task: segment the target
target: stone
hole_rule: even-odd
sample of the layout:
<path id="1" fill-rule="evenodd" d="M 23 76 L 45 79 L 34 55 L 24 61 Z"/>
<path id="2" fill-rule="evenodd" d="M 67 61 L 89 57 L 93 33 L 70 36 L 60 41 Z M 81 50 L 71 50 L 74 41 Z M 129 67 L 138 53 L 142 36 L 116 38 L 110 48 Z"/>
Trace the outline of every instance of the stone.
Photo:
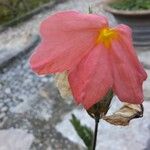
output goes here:
<path id="1" fill-rule="evenodd" d="M 52 148 L 50 147 L 48 147 L 47 150 L 52 150 Z"/>
<path id="2" fill-rule="evenodd" d="M 0 150 L 29 150 L 32 143 L 34 139 L 34 136 L 31 134 L 27 133 L 27 131 L 25 130 L 17 129 L 9 128 L 11 129 L 4 130 L 0 130 Z"/>
<path id="3" fill-rule="evenodd" d="M 3 107 L 4 103 L 0 103 L 0 109 Z"/>
<path id="4" fill-rule="evenodd" d="M 10 98 L 7 98 L 5 99 L 4 100 L 5 105 L 6 103 L 10 103 L 12 100 Z"/>
<path id="5" fill-rule="evenodd" d="M 97 149 L 108 150 L 121 150 L 119 149 L 128 150 L 136 150 L 134 149 L 143 150 L 147 145 L 147 143 L 150 138 L 150 128 L 149 130 L 150 123 L 150 119 L 149 121 L 150 115 L 150 103 L 146 101 L 144 104 L 145 110 L 144 117 L 139 119 L 132 120 L 129 126 L 124 127 L 118 126 L 114 126 L 102 120 L 100 121 L 99 128 L 97 144 Z M 78 136 L 74 129 L 69 121 L 70 118 L 72 113 L 76 115 L 78 119 L 80 119 L 82 124 L 84 124 L 92 129 L 94 128 L 94 120 L 90 118 L 86 112 L 82 109 L 75 109 L 62 118 L 62 122 L 58 123 L 56 126 L 57 131 L 58 131 L 65 137 L 72 141 L 85 147 L 84 143 L 82 141 Z M 112 103 L 113 108 L 109 110 L 109 114 L 117 108 L 121 106 L 121 103 L 118 101 L 116 101 Z"/>
<path id="6" fill-rule="evenodd" d="M 0 120 L 4 118 L 6 115 L 5 113 L 0 113 Z"/>
<path id="7" fill-rule="evenodd" d="M 32 81 L 30 78 L 28 80 L 27 78 L 24 82 L 24 84 L 29 85 Z"/>
<path id="8" fill-rule="evenodd" d="M 26 97 L 23 102 L 22 102 L 15 107 L 13 107 L 9 110 L 13 113 L 20 113 L 18 114 L 30 113 L 30 116 L 32 112 L 32 116 L 35 118 L 37 118 L 41 120 L 49 120 L 51 118 L 52 110 L 53 103 L 51 103 L 46 100 L 42 99 L 41 98 L 39 101 L 37 97 L 29 97 L 31 98 Z"/>
<path id="9" fill-rule="evenodd" d="M 7 112 L 8 108 L 9 107 L 5 106 L 3 107 L 2 107 L 0 111 L 3 112 Z"/>
<path id="10" fill-rule="evenodd" d="M 48 82 L 48 78 L 43 77 L 41 80 L 43 81 L 41 82 Z"/>
<path id="11" fill-rule="evenodd" d="M 146 70 L 148 77 L 146 81 L 144 83 L 144 87 L 143 85 L 144 89 L 143 87 L 144 91 L 145 100 L 150 100 L 150 70 Z"/>
<path id="12" fill-rule="evenodd" d="M 139 54 L 139 58 L 142 63 L 146 68 L 150 69 L 150 58 L 149 60 L 150 56 L 150 51 L 144 51 L 140 53 Z"/>
<path id="13" fill-rule="evenodd" d="M 7 116 L 3 116 L 5 117 L 1 119 L 0 122 L 0 127 L 1 129 L 7 120 L 9 118 Z"/>
<path id="14" fill-rule="evenodd" d="M 10 88 L 6 88 L 5 91 L 6 94 L 11 94 L 11 89 Z"/>

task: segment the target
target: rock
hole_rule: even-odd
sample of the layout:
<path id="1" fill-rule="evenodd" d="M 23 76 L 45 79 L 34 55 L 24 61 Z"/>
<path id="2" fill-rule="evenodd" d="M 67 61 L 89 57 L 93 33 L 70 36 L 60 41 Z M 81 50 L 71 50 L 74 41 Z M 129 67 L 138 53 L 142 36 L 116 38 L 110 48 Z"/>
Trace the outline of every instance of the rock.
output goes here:
<path id="1" fill-rule="evenodd" d="M 11 89 L 10 88 L 6 88 L 5 91 L 6 94 L 11 94 Z"/>
<path id="2" fill-rule="evenodd" d="M 4 118 L 6 115 L 5 113 L 0 113 L 0 120 Z"/>
<path id="3" fill-rule="evenodd" d="M 150 70 L 146 70 L 148 77 L 146 81 L 144 83 L 144 92 L 145 100 L 150 100 Z"/>
<path id="4" fill-rule="evenodd" d="M 4 98 L 4 103 L 6 104 L 11 102 L 11 99 L 10 98 L 6 98 L 5 100 Z"/>
<path id="5" fill-rule="evenodd" d="M 13 113 L 18 113 L 20 114 L 29 113 L 31 117 L 32 114 L 32 117 L 37 118 L 41 120 L 49 120 L 51 118 L 52 110 L 53 103 L 49 104 L 51 103 L 46 100 L 42 99 L 38 100 L 38 98 L 36 97 L 30 97 L 29 99 L 27 96 L 25 100 L 24 98 L 24 101 L 16 106 L 17 107 L 13 107 L 9 110 Z"/>
<path id="6" fill-rule="evenodd" d="M 27 131 L 19 129 L 8 129 L 6 130 L 0 130 L 0 150 L 29 150 L 30 147 L 34 139 L 34 136 L 31 134 L 27 133 Z"/>
<path id="7" fill-rule="evenodd" d="M 48 78 L 43 77 L 41 80 L 43 81 L 41 82 L 48 82 Z"/>
<path id="8" fill-rule="evenodd" d="M 28 80 L 27 78 L 24 82 L 24 84 L 28 85 L 31 84 L 32 80 L 29 78 Z"/>
<path id="9" fill-rule="evenodd" d="M 8 108 L 9 107 L 5 106 L 3 107 L 2 107 L 0 111 L 3 112 L 7 112 Z"/>
<path id="10" fill-rule="evenodd" d="M 1 129 L 7 120 L 8 118 L 9 117 L 5 116 L 0 120 L 0 127 Z"/>
<path id="11" fill-rule="evenodd" d="M 150 58 L 149 60 L 150 56 L 150 51 L 144 51 L 140 53 L 139 54 L 139 58 L 142 63 L 145 67 L 150 69 Z"/>
<path id="12" fill-rule="evenodd" d="M 52 150 L 52 148 L 50 147 L 48 147 L 47 150 Z"/>
<path id="13" fill-rule="evenodd" d="M 136 119 L 132 121 L 131 121 L 130 125 L 125 127 L 115 126 L 111 125 L 106 122 L 102 120 L 100 121 L 99 128 L 97 144 L 97 149 L 108 150 L 121 150 L 119 149 L 126 150 L 136 150 L 134 149 L 142 150 L 145 148 L 150 137 L 150 128 L 149 130 L 150 123 L 150 119 L 149 121 L 150 115 L 150 105 L 149 101 L 144 103 L 145 110 L 144 117 L 140 119 Z M 94 127 L 94 120 L 89 117 L 87 113 L 83 110 L 79 109 L 75 109 L 62 118 L 62 122 L 61 122 L 56 125 L 56 129 L 65 137 L 71 140 L 71 141 L 81 145 L 84 146 L 84 145 L 81 139 L 80 139 L 69 121 L 70 117 L 71 119 L 71 114 L 74 113 L 77 117 L 77 118 L 81 120 L 81 123 L 93 129 Z M 121 105 L 119 101 L 119 105 L 117 101 L 111 105 L 115 107 L 108 112 L 114 111 L 114 110 Z"/>
<path id="14" fill-rule="evenodd" d="M 4 103 L 0 103 L 0 109 L 3 107 Z"/>

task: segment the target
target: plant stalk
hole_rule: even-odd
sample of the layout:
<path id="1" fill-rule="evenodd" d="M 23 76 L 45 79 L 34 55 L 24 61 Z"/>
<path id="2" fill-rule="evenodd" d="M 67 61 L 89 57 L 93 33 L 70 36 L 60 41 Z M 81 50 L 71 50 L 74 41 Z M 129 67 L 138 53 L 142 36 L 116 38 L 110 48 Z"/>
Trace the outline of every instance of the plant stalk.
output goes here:
<path id="1" fill-rule="evenodd" d="M 95 150 L 96 148 L 97 138 L 98 128 L 100 117 L 95 117 L 95 129 L 94 134 L 93 145 L 92 150 Z"/>

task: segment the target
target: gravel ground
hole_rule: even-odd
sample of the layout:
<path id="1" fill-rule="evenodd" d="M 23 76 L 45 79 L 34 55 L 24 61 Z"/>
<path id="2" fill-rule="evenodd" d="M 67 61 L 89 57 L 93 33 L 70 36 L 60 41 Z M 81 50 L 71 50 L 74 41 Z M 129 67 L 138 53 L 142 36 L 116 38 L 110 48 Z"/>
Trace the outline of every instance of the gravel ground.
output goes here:
<path id="1" fill-rule="evenodd" d="M 0 124 L 1 129 L 5 129 L 13 127 L 13 128 L 26 129 L 34 135 L 35 139 L 32 145 L 31 149 L 36 150 L 46 150 L 49 145 L 55 150 L 62 149 L 67 150 L 74 149 L 72 150 L 80 149 L 77 146 L 61 136 L 61 134 L 56 131 L 54 127 L 56 122 L 60 121 L 60 117 L 71 109 L 74 105 L 65 103 L 60 97 L 57 90 L 53 84 L 53 77 L 49 76 L 50 77 L 39 77 L 32 73 L 28 65 L 28 58 L 30 54 L 17 59 L 9 66 L 5 68 L 0 71 L 0 80 L 1 78 L 0 85 L 1 89 L 0 90 Z"/>
<path id="2" fill-rule="evenodd" d="M 29 20 L 27 22 L 23 22 L 23 23 L 18 25 L 18 26 L 13 28 L 9 28 L 9 29 L 5 31 L 0 34 L 0 50 L 6 49 L 7 50 L 18 49 L 22 47 L 22 46 L 28 42 L 28 38 L 33 34 L 38 34 L 39 30 L 39 26 L 42 20 L 48 16 L 49 15 L 57 11 L 68 10 L 78 10 L 82 12 L 88 12 L 89 5 L 90 6 L 95 6 L 101 0 L 94 0 L 96 1 L 90 0 L 68 0 L 68 2 L 57 5 L 56 7 L 51 10 L 47 10 L 39 14 L 34 16 Z"/>

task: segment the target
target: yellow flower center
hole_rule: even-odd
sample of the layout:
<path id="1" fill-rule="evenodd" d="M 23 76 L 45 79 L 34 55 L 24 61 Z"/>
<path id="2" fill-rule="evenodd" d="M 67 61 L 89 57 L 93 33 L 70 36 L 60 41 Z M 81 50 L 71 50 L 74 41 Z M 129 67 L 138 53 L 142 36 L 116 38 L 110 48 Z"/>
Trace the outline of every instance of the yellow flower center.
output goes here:
<path id="1" fill-rule="evenodd" d="M 111 43 L 112 39 L 116 38 L 117 34 L 117 33 L 114 29 L 110 28 L 103 28 L 105 29 L 101 29 L 99 32 L 99 33 L 98 37 L 96 41 L 97 44 L 102 43 L 103 43 L 105 47 L 109 48 L 109 47 Z"/>

